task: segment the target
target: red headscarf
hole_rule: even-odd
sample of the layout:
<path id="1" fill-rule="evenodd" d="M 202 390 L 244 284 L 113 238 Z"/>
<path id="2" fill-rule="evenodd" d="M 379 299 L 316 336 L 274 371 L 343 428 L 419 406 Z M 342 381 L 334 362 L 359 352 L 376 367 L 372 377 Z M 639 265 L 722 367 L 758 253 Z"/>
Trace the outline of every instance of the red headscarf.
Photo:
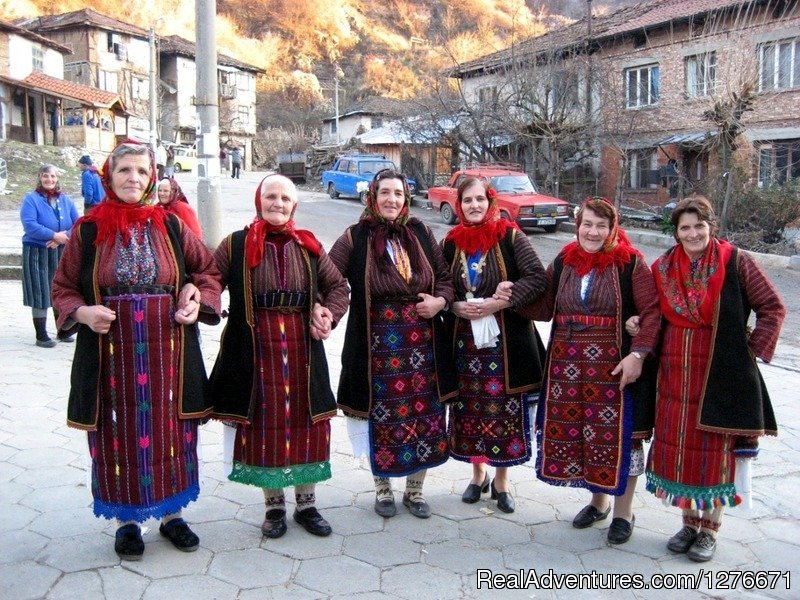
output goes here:
<path id="1" fill-rule="evenodd" d="M 249 268 L 254 268 L 260 264 L 264 254 L 266 238 L 271 235 L 285 235 L 291 237 L 301 246 L 318 257 L 322 251 L 321 243 L 316 239 L 313 233 L 307 230 L 296 229 L 293 217 L 297 205 L 296 201 L 289 221 L 282 225 L 273 225 L 262 218 L 262 209 L 261 190 L 266 180 L 271 177 L 283 177 L 279 175 L 272 174 L 265 177 L 256 189 L 255 198 L 256 216 L 251 224 L 246 228 L 245 249 L 246 260 Z"/>
<path id="2" fill-rule="evenodd" d="M 176 202 L 183 202 L 189 204 L 188 200 L 177 181 L 173 178 L 166 178 L 158 182 L 159 187 L 163 181 L 168 181 L 170 186 L 170 194 L 166 203 L 160 203 L 164 206 L 170 206 Z"/>
<path id="3" fill-rule="evenodd" d="M 599 211 L 611 212 L 610 224 L 611 230 L 599 251 L 591 253 L 583 249 L 578 241 L 572 242 L 563 248 L 564 264 L 571 266 L 578 276 L 584 276 L 593 269 L 601 271 L 613 264 L 619 267 L 628 263 L 633 256 L 642 256 L 640 252 L 632 246 L 625 232 L 619 227 L 617 211 L 612 202 L 606 198 L 598 197 L 590 197 L 583 202 L 580 209 L 576 230 L 576 237 L 579 233 L 581 218 L 584 210 L 588 208 L 602 218 L 607 218 L 604 213 Z"/>
<path id="4" fill-rule="evenodd" d="M 193 232 L 198 238 L 202 239 L 203 235 L 202 230 L 197 215 L 186 197 L 177 181 L 173 178 L 165 178 L 160 181 L 158 185 L 165 181 L 169 183 L 170 187 L 169 195 L 167 199 L 167 203 L 162 203 L 159 199 L 159 204 L 168 212 L 177 215 Z"/>
<path id="5" fill-rule="evenodd" d="M 148 148 L 146 155 L 150 160 L 150 182 L 139 201 L 135 204 L 129 204 L 121 201 L 112 188 L 112 164 L 124 157 L 115 157 L 115 153 L 123 146 L 147 147 L 142 143 L 131 140 L 125 140 L 114 149 L 103 165 L 101 181 L 106 192 L 106 196 L 102 202 L 95 207 L 89 215 L 83 217 L 81 221 L 93 222 L 97 223 L 97 237 L 94 245 L 99 246 L 104 243 L 113 243 L 119 233 L 122 237 L 123 243 L 129 243 L 131 226 L 147 222 L 151 222 L 157 230 L 166 236 L 166 225 L 167 213 L 162 207 L 153 204 L 153 192 L 156 184 L 157 174 L 153 152 Z"/>
<path id="6" fill-rule="evenodd" d="M 725 277 L 727 263 L 734 248 L 728 241 L 711 238 L 703 256 L 698 261 L 695 269 L 692 269 L 692 262 L 680 243 L 654 263 L 653 269 L 658 290 L 662 314 L 669 322 L 680 327 L 695 328 L 712 325 L 714 316 L 715 305 L 720 296 Z"/>
<path id="7" fill-rule="evenodd" d="M 455 209 L 460 222 L 447 233 L 446 240 L 452 240 L 459 249 L 470 255 L 479 251 L 485 253 L 503 239 L 509 228 L 519 228 L 516 224 L 500 217 L 499 209 L 497 205 L 497 194 L 495 189 L 489 186 L 482 179 L 475 179 L 475 181 L 460 189 L 462 192 L 475 183 L 483 185 L 489 202 L 489 206 L 483 220 L 479 223 L 468 222 L 463 212 L 461 193 L 457 199 Z"/>

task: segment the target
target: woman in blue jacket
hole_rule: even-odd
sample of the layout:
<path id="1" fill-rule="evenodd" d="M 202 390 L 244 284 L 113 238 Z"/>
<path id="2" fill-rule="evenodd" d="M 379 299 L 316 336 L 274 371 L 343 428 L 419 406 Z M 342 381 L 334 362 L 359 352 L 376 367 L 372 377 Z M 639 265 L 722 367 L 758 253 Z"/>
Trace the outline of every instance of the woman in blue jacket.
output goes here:
<path id="1" fill-rule="evenodd" d="M 60 190 L 58 168 L 50 164 L 45 164 L 39 169 L 37 188 L 25 196 L 20 209 L 20 217 L 24 230 L 22 263 L 23 305 L 31 307 L 37 346 L 48 348 L 54 347 L 57 343 L 48 336 L 46 328 L 47 309 L 51 306 L 51 284 L 65 244 L 69 238 L 69 232 L 78 218 L 78 212 L 72 200 Z M 71 332 L 58 332 L 57 338 L 62 341 L 73 341 Z"/>

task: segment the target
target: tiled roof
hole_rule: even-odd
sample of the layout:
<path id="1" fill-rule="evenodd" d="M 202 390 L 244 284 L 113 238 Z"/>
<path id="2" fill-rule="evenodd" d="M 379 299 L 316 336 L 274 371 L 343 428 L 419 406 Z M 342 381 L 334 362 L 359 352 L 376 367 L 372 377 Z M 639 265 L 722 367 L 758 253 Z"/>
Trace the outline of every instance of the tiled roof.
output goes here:
<path id="1" fill-rule="evenodd" d="M 32 72 L 20 82 L 33 89 L 51 93 L 55 95 L 74 100 L 84 104 L 100 108 L 109 108 L 118 103 L 122 110 L 126 109 L 119 95 L 81 84 L 52 77 L 39 72 Z"/>
<path id="2" fill-rule="evenodd" d="M 3 20 L 0 20 L 0 31 L 6 31 L 36 42 L 54 49 L 63 54 L 71 54 L 73 53 L 71 49 L 36 33 Z"/>
<path id="3" fill-rule="evenodd" d="M 654 28 L 670 23 L 685 21 L 695 16 L 722 9 L 746 8 L 759 2 L 755 0 L 647 0 L 638 4 L 622 8 L 605 16 L 592 18 L 592 41 L 598 44 L 621 35 Z M 455 77 L 462 76 L 473 71 L 490 71 L 526 57 L 534 56 L 541 53 L 583 45 L 586 40 L 587 30 L 586 17 L 574 23 L 520 43 L 512 48 L 496 52 L 462 64 L 449 70 L 449 75 Z"/>
<path id="4" fill-rule="evenodd" d="M 16 24 L 22 27 L 39 32 L 43 32 L 67 28 L 71 26 L 92 26 L 101 29 L 124 33 L 146 39 L 149 35 L 147 30 L 86 8 L 81 10 L 55 15 L 45 15 L 20 21 Z"/>
<path id="5" fill-rule="evenodd" d="M 197 51 L 196 44 L 177 35 L 159 37 L 159 50 L 161 54 L 175 54 L 188 57 L 194 59 Z M 219 65 L 234 67 L 242 70 L 264 74 L 266 71 L 260 68 L 220 53 L 217 53 L 217 61 Z"/>
<path id="6" fill-rule="evenodd" d="M 359 114 L 377 115 L 395 117 L 403 116 L 409 112 L 409 105 L 407 102 L 390 98 L 380 97 L 368 97 L 352 103 L 340 111 L 339 118 Z M 326 122 L 335 119 L 335 114 L 322 120 Z"/>

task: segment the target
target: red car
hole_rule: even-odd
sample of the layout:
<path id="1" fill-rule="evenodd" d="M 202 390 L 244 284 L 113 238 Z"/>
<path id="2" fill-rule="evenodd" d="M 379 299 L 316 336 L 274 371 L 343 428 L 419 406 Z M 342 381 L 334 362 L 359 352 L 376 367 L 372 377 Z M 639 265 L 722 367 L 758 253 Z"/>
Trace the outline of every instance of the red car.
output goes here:
<path id="1" fill-rule="evenodd" d="M 439 211 L 443 221 L 449 225 L 457 221 L 455 206 L 458 185 L 468 176 L 477 177 L 489 182 L 497 192 L 497 199 L 502 217 L 514 221 L 521 227 L 540 227 L 549 232 L 554 232 L 559 223 L 569 220 L 569 203 L 563 200 L 538 193 L 532 181 L 519 165 L 499 163 L 490 163 L 469 166 L 452 174 L 447 186 L 433 187 L 428 190 L 428 199 L 432 208 Z"/>

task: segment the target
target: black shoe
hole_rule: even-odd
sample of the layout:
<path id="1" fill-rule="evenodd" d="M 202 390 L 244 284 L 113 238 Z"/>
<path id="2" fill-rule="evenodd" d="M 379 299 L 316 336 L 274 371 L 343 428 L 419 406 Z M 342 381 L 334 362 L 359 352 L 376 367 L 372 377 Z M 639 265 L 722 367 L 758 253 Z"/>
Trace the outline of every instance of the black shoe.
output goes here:
<path id="1" fill-rule="evenodd" d="M 304 527 L 306 531 L 316 536 L 325 537 L 331 535 L 332 529 L 328 522 L 322 517 L 316 508 L 312 507 L 299 511 L 295 510 L 293 517 L 296 522 Z"/>
<path id="2" fill-rule="evenodd" d="M 608 531 L 607 538 L 608 543 L 614 545 L 622 544 L 628 541 L 632 534 L 635 523 L 635 515 L 632 517 L 630 522 L 622 518 L 613 518 Z"/>
<path id="3" fill-rule="evenodd" d="M 426 500 L 420 496 L 411 501 L 407 493 L 403 495 L 403 505 L 407 507 L 410 513 L 414 516 L 423 519 L 429 518 L 431 514 L 430 508 Z"/>
<path id="4" fill-rule="evenodd" d="M 128 524 L 121 527 L 116 531 L 115 538 L 115 551 L 122 560 L 137 561 L 141 560 L 145 547 L 139 526 L 135 524 Z"/>
<path id="5" fill-rule="evenodd" d="M 56 341 L 48 337 L 47 339 L 41 340 L 37 339 L 36 342 L 36 346 L 46 348 L 51 348 L 56 346 L 57 345 Z"/>
<path id="6" fill-rule="evenodd" d="M 470 483 L 467 487 L 462 495 L 462 502 L 471 504 L 479 501 L 482 493 L 486 493 L 489 491 L 490 483 L 490 478 L 487 472 L 482 484 L 479 485 Z"/>
<path id="7" fill-rule="evenodd" d="M 287 530 L 286 513 L 284 509 L 279 509 L 275 508 L 267 511 L 265 515 L 265 519 L 261 526 L 262 534 L 269 538 L 278 538 L 284 535 Z"/>
<path id="8" fill-rule="evenodd" d="M 199 539 L 197 535 L 193 533 L 186 522 L 181 518 L 177 518 L 170 521 L 166 524 L 162 523 L 159 528 L 161 535 L 168 538 L 176 548 L 184 552 L 191 552 L 196 551 L 199 546 Z"/>
<path id="9" fill-rule="evenodd" d="M 506 513 L 513 513 L 515 510 L 515 501 L 509 492 L 497 492 L 495 485 L 495 481 L 491 481 L 491 498 L 497 500 L 497 505 L 498 509 Z"/>
<path id="10" fill-rule="evenodd" d="M 600 512 L 597 508 L 590 504 L 584 507 L 575 517 L 572 523 L 575 528 L 583 529 L 588 527 L 598 521 L 606 519 L 610 512 L 611 508 L 610 504 L 604 512 Z"/>
<path id="11" fill-rule="evenodd" d="M 679 554 L 685 554 L 689 550 L 696 540 L 698 536 L 698 532 L 699 531 L 688 525 L 683 527 L 680 531 L 670 538 L 667 544 L 667 548 L 671 552 Z"/>
<path id="12" fill-rule="evenodd" d="M 712 535 L 705 531 L 700 531 L 695 542 L 689 549 L 687 552 L 687 557 L 696 562 L 705 562 L 710 560 L 713 558 L 717 545 L 716 540 Z"/>
<path id="13" fill-rule="evenodd" d="M 398 513 L 393 495 L 392 497 L 381 499 L 376 498 L 374 506 L 374 509 L 377 514 L 385 518 L 389 518 L 394 516 Z"/>
<path id="14" fill-rule="evenodd" d="M 71 343 L 75 341 L 74 335 L 68 331 L 59 331 L 57 334 L 57 341 L 62 342 Z"/>

